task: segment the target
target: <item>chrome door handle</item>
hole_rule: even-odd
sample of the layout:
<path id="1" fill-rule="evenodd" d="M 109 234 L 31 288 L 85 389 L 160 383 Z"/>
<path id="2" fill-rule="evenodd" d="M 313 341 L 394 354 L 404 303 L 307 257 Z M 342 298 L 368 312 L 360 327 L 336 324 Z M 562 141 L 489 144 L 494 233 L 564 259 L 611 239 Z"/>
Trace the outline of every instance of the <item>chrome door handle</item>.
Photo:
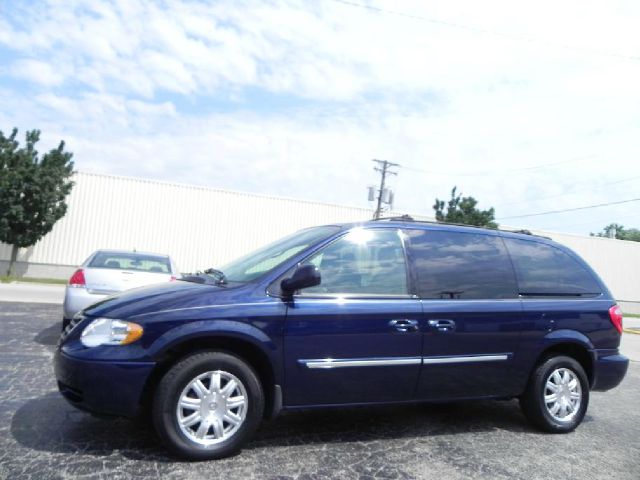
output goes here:
<path id="1" fill-rule="evenodd" d="M 429 327 L 443 333 L 447 332 L 451 332 L 455 330 L 456 326 L 454 321 L 449 319 L 434 319 L 428 321 Z"/>
<path id="2" fill-rule="evenodd" d="M 401 332 L 412 332 L 418 330 L 418 321 L 411 319 L 394 319 L 389 321 L 389 325 L 397 330 Z"/>

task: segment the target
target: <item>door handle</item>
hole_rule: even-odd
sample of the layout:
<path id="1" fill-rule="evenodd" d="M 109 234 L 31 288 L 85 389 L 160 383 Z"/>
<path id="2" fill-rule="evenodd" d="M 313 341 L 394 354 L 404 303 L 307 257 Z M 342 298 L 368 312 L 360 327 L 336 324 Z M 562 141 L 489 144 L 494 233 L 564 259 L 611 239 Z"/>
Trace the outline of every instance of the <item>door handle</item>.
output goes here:
<path id="1" fill-rule="evenodd" d="M 449 319 L 434 319 L 428 321 L 429 327 L 443 333 L 455 331 L 456 326 L 454 321 Z"/>
<path id="2" fill-rule="evenodd" d="M 418 330 L 418 321 L 410 319 L 394 319 L 389 322 L 390 326 L 401 332 L 412 332 Z"/>

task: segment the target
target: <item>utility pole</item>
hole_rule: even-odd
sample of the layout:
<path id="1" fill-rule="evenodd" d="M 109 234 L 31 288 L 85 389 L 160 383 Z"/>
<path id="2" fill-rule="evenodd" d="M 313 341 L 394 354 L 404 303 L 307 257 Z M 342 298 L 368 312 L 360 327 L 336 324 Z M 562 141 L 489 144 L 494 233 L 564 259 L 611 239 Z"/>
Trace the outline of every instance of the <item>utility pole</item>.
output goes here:
<path id="1" fill-rule="evenodd" d="M 393 167 L 399 167 L 400 165 L 396 163 L 390 162 L 386 160 L 379 160 L 375 159 L 371 160 L 379 166 L 374 167 L 374 170 L 381 173 L 381 181 L 377 199 L 377 206 L 373 218 L 376 219 L 380 218 L 381 212 L 382 211 L 383 195 L 385 187 L 386 175 L 397 175 L 397 172 L 389 170 Z"/>

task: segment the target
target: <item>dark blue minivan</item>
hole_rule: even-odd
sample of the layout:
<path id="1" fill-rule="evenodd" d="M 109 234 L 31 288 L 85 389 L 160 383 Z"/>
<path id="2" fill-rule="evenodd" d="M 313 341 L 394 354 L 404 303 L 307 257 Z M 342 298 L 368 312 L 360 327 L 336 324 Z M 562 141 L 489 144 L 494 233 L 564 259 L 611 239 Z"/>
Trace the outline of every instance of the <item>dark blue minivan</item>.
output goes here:
<path id="1" fill-rule="evenodd" d="M 108 298 L 80 312 L 64 330 L 55 357 L 55 371 L 60 392 L 74 406 L 91 412 L 128 416 L 150 411 L 157 434 L 172 453 L 191 459 L 216 459 L 237 451 L 265 418 L 275 417 L 280 411 L 316 407 L 518 397 L 526 417 L 540 429 L 551 432 L 570 432 L 583 420 L 591 390 L 604 391 L 619 385 L 629 364 L 619 351 L 623 315 L 604 284 L 586 263 L 566 247 L 534 235 L 403 219 L 323 226 L 302 230 L 227 265 L 181 281 L 133 290 Z"/>

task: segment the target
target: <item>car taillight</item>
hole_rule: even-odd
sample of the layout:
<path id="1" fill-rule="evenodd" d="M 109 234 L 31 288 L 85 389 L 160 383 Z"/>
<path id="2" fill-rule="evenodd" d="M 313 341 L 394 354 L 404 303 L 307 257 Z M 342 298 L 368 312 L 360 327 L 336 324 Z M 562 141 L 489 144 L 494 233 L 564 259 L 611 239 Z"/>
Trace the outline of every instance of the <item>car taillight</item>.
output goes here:
<path id="1" fill-rule="evenodd" d="M 83 270 L 82 269 L 78 269 L 71 277 L 69 281 L 69 285 L 75 287 L 83 287 L 87 284 L 86 283 Z"/>
<path id="2" fill-rule="evenodd" d="M 623 327 L 623 314 L 621 308 L 617 305 L 613 305 L 609 310 L 610 319 L 612 323 L 618 332 L 622 335 Z"/>
<path id="3" fill-rule="evenodd" d="M 169 281 L 176 281 L 177 279 L 177 277 L 172 275 L 173 276 L 171 276 Z"/>

